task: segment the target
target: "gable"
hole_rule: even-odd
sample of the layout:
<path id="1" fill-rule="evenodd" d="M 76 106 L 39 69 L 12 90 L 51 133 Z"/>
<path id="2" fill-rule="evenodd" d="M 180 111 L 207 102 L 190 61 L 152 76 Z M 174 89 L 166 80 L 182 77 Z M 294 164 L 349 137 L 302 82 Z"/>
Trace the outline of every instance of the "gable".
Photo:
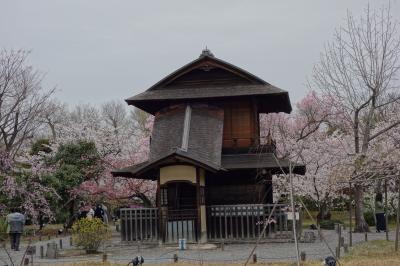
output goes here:
<path id="1" fill-rule="evenodd" d="M 246 85 L 269 85 L 268 83 L 252 74 L 242 69 L 224 61 L 208 55 L 206 56 L 202 56 L 177 70 L 172 73 L 152 86 L 149 90 L 157 90 L 167 88 L 184 88 L 190 86 L 195 86 L 202 87 L 207 86 Z"/>
<path id="2" fill-rule="evenodd" d="M 226 70 L 219 67 L 208 66 L 204 67 L 200 66 L 180 76 L 173 80 L 169 83 L 164 86 L 166 88 L 177 88 L 191 86 L 204 86 L 233 85 L 252 84 L 252 82 L 245 78 Z"/>

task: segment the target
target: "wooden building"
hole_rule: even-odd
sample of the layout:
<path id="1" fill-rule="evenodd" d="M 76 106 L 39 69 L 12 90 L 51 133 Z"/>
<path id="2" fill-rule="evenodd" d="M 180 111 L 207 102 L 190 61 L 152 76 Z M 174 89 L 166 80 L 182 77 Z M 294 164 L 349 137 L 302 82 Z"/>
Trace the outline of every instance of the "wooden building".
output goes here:
<path id="1" fill-rule="evenodd" d="M 189 241 L 211 241 L 221 239 L 248 239 L 257 237 L 260 232 L 260 223 L 268 215 L 273 203 L 272 174 L 288 171 L 289 161 L 278 159 L 275 155 L 275 144 L 269 135 L 264 144 L 260 140 L 259 117 L 261 113 L 282 112 L 291 113 L 291 107 L 288 92 L 274 86 L 242 69 L 215 57 L 209 50 L 205 49 L 198 58 L 175 71 L 142 93 L 127 99 L 127 103 L 143 110 L 155 116 L 150 148 L 149 161 L 114 171 L 113 175 L 157 181 L 157 208 L 123 210 L 123 218 L 124 238 L 131 241 L 157 238 L 167 242 L 175 241 L 179 238 L 185 238 Z M 277 231 L 277 227 L 284 231 L 283 219 L 270 227 L 269 232 Z M 305 174 L 305 166 L 295 165 L 293 172 L 297 174 Z M 279 207 L 274 217 L 279 220 L 283 215 Z"/>

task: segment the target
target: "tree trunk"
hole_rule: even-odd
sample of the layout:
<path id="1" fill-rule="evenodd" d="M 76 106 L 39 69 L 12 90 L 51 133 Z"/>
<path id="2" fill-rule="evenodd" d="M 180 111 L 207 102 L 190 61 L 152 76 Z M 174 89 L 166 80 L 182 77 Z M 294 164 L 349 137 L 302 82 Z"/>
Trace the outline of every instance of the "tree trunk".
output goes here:
<path id="1" fill-rule="evenodd" d="M 317 215 L 317 221 L 318 223 L 323 220 L 329 220 L 331 219 L 331 215 L 327 205 L 328 204 L 322 203 L 319 208 L 319 211 Z"/>
<path id="2" fill-rule="evenodd" d="M 356 232 L 369 232 L 369 227 L 364 218 L 364 214 L 363 199 L 364 199 L 363 194 L 363 190 L 362 186 L 359 185 L 355 185 L 354 188 L 355 211 L 355 220 L 356 224 L 354 230 Z"/>
<path id="3" fill-rule="evenodd" d="M 138 192 L 139 193 L 135 194 L 135 196 L 141 199 L 143 203 L 144 206 L 147 207 L 153 207 L 153 205 L 151 201 L 145 194 Z"/>
<path id="4" fill-rule="evenodd" d="M 383 180 L 379 179 L 375 181 L 375 186 L 374 190 L 375 194 L 379 193 L 383 193 L 383 190 L 382 181 Z"/>
<path id="5" fill-rule="evenodd" d="M 70 218 L 74 216 L 75 212 L 75 200 L 73 200 L 75 199 L 71 200 L 69 207 L 69 216 Z"/>
<path id="6" fill-rule="evenodd" d="M 52 136 L 53 141 L 55 141 L 57 137 L 57 136 L 54 124 L 50 123 L 48 123 L 49 126 L 51 130 Z"/>

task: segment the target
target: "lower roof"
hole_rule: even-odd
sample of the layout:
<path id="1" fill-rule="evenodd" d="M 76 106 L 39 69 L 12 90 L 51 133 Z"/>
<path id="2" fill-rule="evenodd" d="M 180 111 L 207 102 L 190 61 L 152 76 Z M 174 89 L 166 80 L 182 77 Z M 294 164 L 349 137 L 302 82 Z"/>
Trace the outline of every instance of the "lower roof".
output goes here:
<path id="1" fill-rule="evenodd" d="M 221 157 L 221 167 L 216 166 L 212 167 L 208 164 L 186 155 L 184 152 L 177 150 L 169 155 L 156 161 L 152 162 L 147 161 L 142 163 L 116 170 L 112 171 L 113 176 L 118 176 L 142 179 L 157 180 L 159 173 L 158 169 L 163 166 L 180 163 L 188 163 L 205 169 L 212 172 L 225 171 L 231 171 L 243 169 L 263 169 L 272 170 L 273 174 L 289 173 L 289 167 L 291 167 L 294 174 L 304 175 L 306 170 L 305 166 L 291 162 L 285 159 L 278 159 L 273 153 L 255 154 L 223 154 Z"/>
<path id="2" fill-rule="evenodd" d="M 175 164 L 190 164 L 208 170 L 206 171 L 216 172 L 223 169 L 217 165 L 211 164 L 205 161 L 198 157 L 193 156 L 193 154 L 188 153 L 179 149 L 176 149 L 169 154 L 163 157 L 156 160 L 142 162 L 142 163 L 115 170 L 111 172 L 114 177 L 118 176 L 125 177 L 135 178 L 140 179 L 157 180 L 159 173 L 158 169 L 163 166 Z"/>
<path id="3" fill-rule="evenodd" d="M 205 101 L 213 101 L 224 100 L 228 98 L 247 97 L 251 97 L 258 100 L 258 108 L 260 113 L 281 112 L 291 113 L 291 107 L 288 92 L 282 90 L 269 84 L 265 85 L 237 85 L 225 87 L 221 86 L 217 88 L 213 87 L 194 87 L 171 89 L 148 91 L 146 91 L 133 97 L 126 99 L 126 102 L 154 115 L 157 111 L 174 103 Z"/>
<path id="4" fill-rule="evenodd" d="M 303 175 L 305 174 L 306 168 L 304 165 L 298 164 L 290 161 L 286 159 L 280 159 L 276 157 L 274 153 L 247 153 L 245 154 L 223 154 L 221 157 L 221 164 L 223 168 L 228 170 L 249 169 L 264 169 L 275 170 L 273 171 L 275 174 L 284 173 L 289 173 L 289 167 L 292 168 L 292 172 L 296 174 Z"/>

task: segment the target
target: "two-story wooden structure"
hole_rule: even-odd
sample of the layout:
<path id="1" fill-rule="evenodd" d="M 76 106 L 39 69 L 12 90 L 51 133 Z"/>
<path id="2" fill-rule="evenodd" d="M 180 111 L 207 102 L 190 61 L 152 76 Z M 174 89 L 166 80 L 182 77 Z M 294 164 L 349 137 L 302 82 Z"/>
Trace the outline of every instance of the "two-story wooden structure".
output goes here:
<path id="1" fill-rule="evenodd" d="M 155 116 L 150 148 L 149 161 L 114 171 L 113 175 L 157 181 L 157 208 L 122 211 L 122 226 L 125 230 L 123 238 L 130 240 L 157 238 L 168 242 L 183 238 L 205 242 L 223 238 L 246 239 L 257 237 L 263 221 L 272 207 L 273 200 L 272 175 L 284 171 L 288 171 L 289 161 L 278 159 L 275 153 L 275 145 L 270 135 L 263 144 L 260 140 L 259 117 L 261 113 L 282 112 L 291 113 L 291 107 L 288 92 L 274 86 L 242 69 L 215 57 L 209 50 L 205 49 L 198 58 L 175 71 L 155 84 L 147 90 L 126 100 L 129 105 L 135 106 Z M 293 172 L 297 174 L 304 174 L 305 166 L 295 165 Z M 282 218 L 269 232 L 277 231 L 275 227 L 285 230 Z M 275 218 L 283 217 L 278 209 Z"/>

